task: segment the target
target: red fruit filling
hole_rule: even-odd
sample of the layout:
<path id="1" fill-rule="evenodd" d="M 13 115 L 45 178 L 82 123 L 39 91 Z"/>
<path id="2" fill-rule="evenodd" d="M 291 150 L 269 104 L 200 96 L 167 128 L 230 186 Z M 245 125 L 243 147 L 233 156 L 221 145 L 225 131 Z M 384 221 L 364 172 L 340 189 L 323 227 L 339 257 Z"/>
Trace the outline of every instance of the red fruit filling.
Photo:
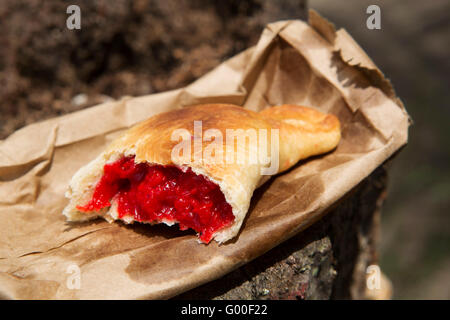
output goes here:
<path id="1" fill-rule="evenodd" d="M 180 230 L 192 229 L 200 234 L 199 238 L 203 242 L 208 243 L 216 231 L 231 224 L 234 219 L 231 206 L 226 202 L 225 198 L 218 185 L 212 182 L 202 175 L 197 175 L 189 168 L 182 170 L 174 166 L 150 165 L 143 163 L 136 164 L 133 156 L 129 156 L 104 166 L 104 174 L 96 186 L 91 200 L 85 206 L 77 206 L 77 209 L 84 212 L 95 211 L 111 206 L 111 202 L 113 198 L 117 201 L 119 219 L 129 215 L 139 222 L 178 222 Z"/>

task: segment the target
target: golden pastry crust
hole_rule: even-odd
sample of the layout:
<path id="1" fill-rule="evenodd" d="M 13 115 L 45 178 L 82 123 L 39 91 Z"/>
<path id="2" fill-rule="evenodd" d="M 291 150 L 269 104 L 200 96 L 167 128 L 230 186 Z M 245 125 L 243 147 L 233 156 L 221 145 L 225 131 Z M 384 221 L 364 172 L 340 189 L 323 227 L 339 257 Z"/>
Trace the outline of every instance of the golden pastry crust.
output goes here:
<path id="1" fill-rule="evenodd" d="M 118 216 L 114 200 L 111 207 L 98 212 L 85 213 L 77 210 L 76 206 L 89 202 L 96 184 L 103 174 L 103 166 L 124 156 L 134 155 L 136 163 L 145 162 L 149 164 L 172 165 L 180 167 L 189 166 L 195 173 L 204 175 L 219 185 L 227 201 L 232 207 L 235 219 L 232 225 L 214 233 L 214 239 L 220 243 L 231 239 L 237 235 L 248 210 L 253 191 L 268 179 L 267 175 L 262 174 L 262 169 L 271 167 L 271 162 L 256 162 L 248 161 L 253 154 L 259 159 L 262 141 L 266 142 L 269 157 L 273 146 L 272 141 L 277 141 L 279 165 L 273 174 L 287 170 L 302 159 L 329 151 L 336 147 L 340 139 L 340 123 L 336 117 L 307 107 L 291 105 L 283 105 L 266 109 L 258 113 L 231 104 L 204 104 L 185 108 L 156 115 L 134 126 L 117 139 L 96 159 L 79 170 L 72 179 L 66 195 L 71 200 L 63 213 L 69 221 L 84 220 L 100 216 L 110 221 L 117 220 Z M 178 128 L 188 132 L 193 145 L 190 155 L 174 158 L 173 151 L 180 142 L 180 138 L 173 134 Z M 203 137 L 208 132 L 221 133 L 223 147 L 214 148 L 213 157 L 206 157 L 205 152 L 215 142 L 219 142 L 216 136 L 208 140 Z M 239 143 L 227 138 L 228 130 L 241 130 L 240 134 L 250 132 L 245 143 Z M 201 121 L 201 137 L 194 131 L 194 121 Z M 279 136 L 279 140 L 270 140 L 275 128 Z M 236 157 L 232 162 L 218 160 L 226 160 L 229 155 Z M 133 222 L 132 217 L 122 219 L 127 223 Z M 236 161 L 241 153 L 245 162 Z M 251 132 L 256 134 L 256 140 L 252 138 Z M 201 146 L 199 153 L 195 146 Z"/>

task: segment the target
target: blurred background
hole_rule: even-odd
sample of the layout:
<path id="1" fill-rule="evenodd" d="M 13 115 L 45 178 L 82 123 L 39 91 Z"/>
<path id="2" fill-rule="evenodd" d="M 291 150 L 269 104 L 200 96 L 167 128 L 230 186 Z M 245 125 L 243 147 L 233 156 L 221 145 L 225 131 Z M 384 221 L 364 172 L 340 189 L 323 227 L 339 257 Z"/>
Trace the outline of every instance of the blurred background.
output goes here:
<path id="1" fill-rule="evenodd" d="M 390 80 L 413 120 L 408 144 L 391 163 L 388 196 L 382 213 L 382 235 L 379 249 L 380 266 L 393 283 L 395 299 L 450 299 L 450 62 L 448 55 L 450 48 L 450 1 L 388 0 L 383 1 L 349 0 L 343 1 L 321 0 L 233 0 L 227 1 L 187 0 L 183 1 L 167 0 L 97 0 L 71 1 L 55 0 L 0 0 L 0 139 L 4 139 L 16 130 L 31 123 L 71 112 L 126 95 L 144 95 L 183 87 L 204 74 L 228 58 L 256 43 L 265 25 L 278 20 L 306 18 L 306 8 L 313 8 L 340 28 L 345 28 L 355 39 Z M 381 30 L 369 30 L 366 26 L 366 8 L 375 3 L 381 8 Z M 67 7 L 74 4 L 81 8 L 81 30 L 66 29 Z"/>

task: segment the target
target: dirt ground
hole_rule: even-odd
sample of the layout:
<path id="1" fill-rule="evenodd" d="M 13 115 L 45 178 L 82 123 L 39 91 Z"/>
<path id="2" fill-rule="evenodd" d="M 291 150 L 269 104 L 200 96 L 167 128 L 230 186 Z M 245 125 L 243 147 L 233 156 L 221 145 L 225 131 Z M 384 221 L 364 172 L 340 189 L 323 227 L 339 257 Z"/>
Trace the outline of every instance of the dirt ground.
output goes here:
<path id="1" fill-rule="evenodd" d="M 4 138 L 15 130 L 29 123 L 81 109 L 111 99 L 117 99 L 124 95 L 141 95 L 159 92 L 185 86 L 228 58 L 256 43 L 266 23 L 291 17 L 302 17 L 304 10 L 298 1 L 286 1 L 279 5 L 266 1 L 252 0 L 219 2 L 203 0 L 185 1 L 168 0 L 162 1 L 143 0 L 131 1 L 86 0 L 69 2 L 81 8 L 81 30 L 70 30 L 66 28 L 66 9 L 69 3 L 62 1 L 19 0 L 15 1 L 0 1 L 0 97 L 1 101 L 0 126 L 0 139 Z"/>
<path id="2" fill-rule="evenodd" d="M 82 30 L 67 30 L 66 25 L 68 1 L 17 0 L 0 2 L 0 139 L 4 139 L 16 130 L 30 123 L 71 112 L 126 95 L 142 95 L 164 91 L 184 86 L 207 72 L 227 58 L 256 43 L 265 24 L 278 20 L 304 18 L 304 1 L 234 0 L 225 2 L 201 0 L 181 1 L 129 0 L 75 0 L 69 2 L 80 6 L 82 13 Z M 355 38 L 390 79 L 414 120 L 410 133 L 410 142 L 392 164 L 389 194 L 382 219 L 381 268 L 394 283 L 394 298 L 450 298 L 450 266 L 449 243 L 450 183 L 449 112 L 449 77 L 450 21 L 447 16 L 450 6 L 446 0 L 423 1 L 415 0 L 377 1 L 355 0 L 342 1 L 310 0 L 308 4 L 340 27 L 346 28 Z M 376 3 L 381 6 L 382 30 L 368 30 L 365 25 L 367 5 Z"/>

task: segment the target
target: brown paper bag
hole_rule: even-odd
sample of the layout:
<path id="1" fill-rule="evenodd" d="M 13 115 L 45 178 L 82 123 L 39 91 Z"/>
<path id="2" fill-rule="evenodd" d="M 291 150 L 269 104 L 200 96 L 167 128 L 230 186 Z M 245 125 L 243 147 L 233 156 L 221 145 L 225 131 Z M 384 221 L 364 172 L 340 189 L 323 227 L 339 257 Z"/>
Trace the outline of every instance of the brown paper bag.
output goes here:
<path id="1" fill-rule="evenodd" d="M 257 257 L 310 225 L 324 214 L 326 210 L 407 142 L 409 118 L 401 103 L 396 97 L 390 84 L 364 52 L 344 30 L 335 31 L 332 26 L 312 11 L 309 25 L 301 21 L 284 21 L 271 24 L 264 30 L 257 45 L 228 60 L 192 84 L 182 89 L 136 98 L 126 97 L 116 102 L 110 102 L 64 116 L 27 126 L 0 143 L 0 297 L 18 299 L 105 299 L 168 298 L 220 277 Z M 277 176 L 255 191 L 250 210 L 239 235 L 235 240 L 220 246 L 213 242 L 208 245 L 199 244 L 194 233 L 179 231 L 177 227 L 140 225 L 110 224 L 101 219 L 85 223 L 66 223 L 62 210 L 68 201 L 63 197 L 69 181 L 76 170 L 97 156 L 107 144 L 126 128 L 157 113 L 203 102 L 219 102 L 234 103 L 253 110 L 257 110 L 284 103 L 307 105 L 338 116 L 342 126 L 342 139 L 337 149 L 328 154 L 303 161 L 287 172 Z"/>

